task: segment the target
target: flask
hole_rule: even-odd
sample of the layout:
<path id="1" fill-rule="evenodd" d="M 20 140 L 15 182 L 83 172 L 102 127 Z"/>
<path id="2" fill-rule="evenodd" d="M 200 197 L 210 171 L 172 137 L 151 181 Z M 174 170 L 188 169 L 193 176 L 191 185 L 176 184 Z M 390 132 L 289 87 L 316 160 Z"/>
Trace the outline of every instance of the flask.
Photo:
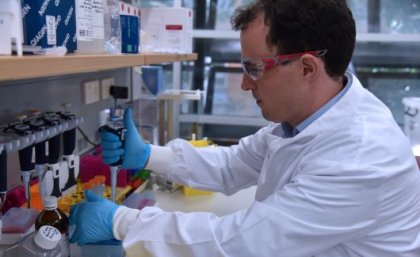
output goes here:
<path id="1" fill-rule="evenodd" d="M 41 226 L 38 231 L 32 233 L 21 242 L 5 250 L 2 257 L 14 257 L 18 256 L 33 257 L 61 257 L 59 242 L 61 238 L 61 234 L 59 230 L 51 226 Z"/>
<path id="2" fill-rule="evenodd" d="M 57 198 L 53 196 L 47 196 L 43 197 L 43 201 L 44 209 L 38 216 L 35 221 L 35 230 L 37 230 L 41 227 L 45 225 L 49 225 L 54 227 L 60 231 L 61 235 L 61 239 L 59 243 L 61 250 L 61 256 L 66 257 L 70 256 L 70 248 L 68 235 L 69 233 L 69 223 L 67 215 L 63 211 L 57 207 Z"/>

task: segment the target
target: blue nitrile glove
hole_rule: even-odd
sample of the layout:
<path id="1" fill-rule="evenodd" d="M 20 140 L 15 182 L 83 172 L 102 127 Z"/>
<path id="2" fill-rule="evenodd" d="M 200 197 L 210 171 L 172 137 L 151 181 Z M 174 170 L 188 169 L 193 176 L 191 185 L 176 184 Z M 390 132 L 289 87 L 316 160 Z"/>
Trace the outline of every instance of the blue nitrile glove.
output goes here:
<path id="1" fill-rule="evenodd" d="M 85 190 L 86 201 L 72 206 L 70 210 L 69 221 L 70 225 L 76 225 L 76 228 L 70 239 L 70 243 L 77 243 L 81 245 L 88 243 L 94 243 L 113 239 L 113 217 L 116 210 L 120 206 L 106 199 L 99 196 L 88 190 Z"/>
<path id="2" fill-rule="evenodd" d="M 122 167 L 126 169 L 140 169 L 145 167 L 150 156 L 150 152 L 151 150 L 150 145 L 145 143 L 138 132 L 133 121 L 132 116 L 132 112 L 131 108 L 126 108 L 124 114 L 124 126 L 126 130 L 124 137 L 124 149 L 122 148 L 122 144 L 118 136 L 112 133 L 108 132 L 100 132 L 101 138 L 102 154 L 104 163 L 109 164 L 114 163 L 118 161 L 121 155 L 123 155 Z"/>

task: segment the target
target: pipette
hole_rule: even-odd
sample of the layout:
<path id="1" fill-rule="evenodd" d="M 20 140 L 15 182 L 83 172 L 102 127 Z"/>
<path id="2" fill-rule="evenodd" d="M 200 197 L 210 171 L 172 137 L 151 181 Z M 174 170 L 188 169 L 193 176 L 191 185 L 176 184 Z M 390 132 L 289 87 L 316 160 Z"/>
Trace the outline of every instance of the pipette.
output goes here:
<path id="1" fill-rule="evenodd" d="M 53 180 L 53 184 L 49 186 L 47 182 L 44 186 L 45 192 L 47 195 L 51 195 L 56 197 L 60 197 L 62 195 L 61 191 L 62 187 L 60 185 L 60 176 L 61 170 L 60 161 L 59 156 L 60 158 L 61 140 L 61 134 L 56 135 L 48 139 L 48 153 L 47 168 L 47 172 L 51 173 Z M 43 117 L 44 122 L 49 126 L 54 127 L 52 126 L 57 126 L 61 124 L 58 115 L 52 112 L 46 112 Z"/>
<path id="2" fill-rule="evenodd" d="M 79 157 L 73 154 L 76 144 L 76 126 L 67 130 L 62 133 L 63 145 L 63 160 L 68 163 L 69 175 L 68 179 L 65 185 L 64 190 L 66 190 L 76 185 L 76 180 L 78 175 Z M 65 108 L 64 112 L 58 112 L 61 118 L 67 121 L 72 121 L 76 119 L 76 115 L 70 112 L 66 109 L 71 106 L 70 103 L 64 103 L 61 105 Z"/>
<path id="3" fill-rule="evenodd" d="M 123 160 L 123 156 L 121 156 L 119 160 L 111 164 L 110 165 L 110 169 L 111 175 L 110 179 L 111 183 L 111 199 L 114 203 L 116 199 L 116 198 L 117 176 L 119 171 L 120 165 L 121 165 Z M 101 127 L 99 129 L 100 132 L 107 132 L 112 133 L 118 136 L 123 144 L 124 146 L 124 137 L 126 129 L 120 124 L 118 120 L 117 121 L 113 121 L 108 124 Z"/>
<path id="4" fill-rule="evenodd" d="M 30 208 L 31 197 L 30 192 L 30 184 L 33 173 L 35 169 L 35 165 L 32 161 L 32 158 L 34 146 L 35 145 L 31 144 L 30 145 L 19 150 L 18 153 L 19 160 L 21 171 L 20 170 L 22 180 L 25 190 L 25 195 L 27 202 L 27 208 Z M 19 123 L 10 125 L 4 130 L 7 132 L 12 132 L 18 135 L 22 136 L 26 136 L 33 135 L 34 132 L 31 129 L 29 125 L 23 123 L 26 118 L 26 115 L 18 115 L 17 118 L 19 121 Z"/>

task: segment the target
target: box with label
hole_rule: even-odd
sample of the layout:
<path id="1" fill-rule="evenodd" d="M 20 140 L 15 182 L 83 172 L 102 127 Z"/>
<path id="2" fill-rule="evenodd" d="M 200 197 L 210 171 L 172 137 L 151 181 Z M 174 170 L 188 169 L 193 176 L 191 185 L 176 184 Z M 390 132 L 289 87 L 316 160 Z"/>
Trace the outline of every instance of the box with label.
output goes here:
<path id="1" fill-rule="evenodd" d="M 142 52 L 154 52 L 177 53 L 192 53 L 192 45 L 193 13 L 192 9 L 186 8 L 178 8 L 161 7 L 157 8 L 141 8 L 141 31 L 142 29 L 141 46 Z"/>
<path id="2" fill-rule="evenodd" d="M 38 46 L 45 48 L 56 46 L 66 46 L 68 54 L 76 51 L 76 31 L 75 8 L 74 0 L 22 0 L 22 13 L 24 37 L 24 45 L 34 46 Z"/>
<path id="3" fill-rule="evenodd" d="M 160 66 L 143 66 L 141 67 L 142 73 L 142 78 L 145 88 L 145 92 L 142 93 L 146 94 L 151 94 L 156 95 L 162 91 L 163 89 L 163 68 Z"/>
<path id="4" fill-rule="evenodd" d="M 139 45 L 139 21 L 140 9 L 131 5 L 121 2 L 120 3 L 120 12 L 121 34 L 121 53 L 138 53 Z"/>

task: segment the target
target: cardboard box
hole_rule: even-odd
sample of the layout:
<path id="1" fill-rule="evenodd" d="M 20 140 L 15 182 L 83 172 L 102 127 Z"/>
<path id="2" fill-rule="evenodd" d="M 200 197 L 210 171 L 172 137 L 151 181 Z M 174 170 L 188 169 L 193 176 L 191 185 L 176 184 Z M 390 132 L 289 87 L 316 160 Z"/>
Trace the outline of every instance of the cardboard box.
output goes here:
<path id="1" fill-rule="evenodd" d="M 192 53 L 192 41 L 193 19 L 193 13 L 192 9 L 186 8 L 178 8 L 160 7 L 158 8 L 141 8 L 141 31 L 142 29 L 141 46 L 142 52 L 153 52 L 176 53 Z"/>
<path id="2" fill-rule="evenodd" d="M 41 46 L 42 48 L 46 48 L 56 46 L 65 46 L 68 53 L 73 53 L 76 49 L 77 42 L 76 35 L 75 5 L 74 0 L 57 1 L 48 0 L 22 0 L 22 13 L 24 37 L 24 45 L 35 46 Z"/>

